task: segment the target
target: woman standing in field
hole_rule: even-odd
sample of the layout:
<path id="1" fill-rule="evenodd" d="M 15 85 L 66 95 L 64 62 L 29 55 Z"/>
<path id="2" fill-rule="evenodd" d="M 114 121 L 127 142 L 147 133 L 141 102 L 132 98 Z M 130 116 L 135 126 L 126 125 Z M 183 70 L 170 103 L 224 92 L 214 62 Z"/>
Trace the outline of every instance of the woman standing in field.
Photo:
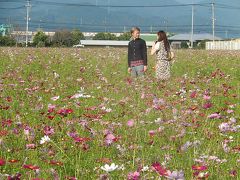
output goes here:
<path id="1" fill-rule="evenodd" d="M 163 31 L 159 31 L 157 34 L 157 41 L 154 42 L 152 47 L 151 54 L 151 55 L 156 54 L 156 76 L 157 80 L 161 81 L 162 80 L 166 80 L 170 78 L 170 63 L 167 56 L 169 51 L 170 51 L 170 45 L 167 38 L 166 33 Z"/>
<path id="2" fill-rule="evenodd" d="M 147 68 L 147 51 L 146 42 L 142 39 L 140 37 L 140 30 L 138 27 L 134 27 L 131 31 L 132 39 L 129 43 L 128 46 L 128 72 L 132 74 L 130 75 L 133 77 L 142 77 L 144 76 L 144 72 L 146 72 Z"/>

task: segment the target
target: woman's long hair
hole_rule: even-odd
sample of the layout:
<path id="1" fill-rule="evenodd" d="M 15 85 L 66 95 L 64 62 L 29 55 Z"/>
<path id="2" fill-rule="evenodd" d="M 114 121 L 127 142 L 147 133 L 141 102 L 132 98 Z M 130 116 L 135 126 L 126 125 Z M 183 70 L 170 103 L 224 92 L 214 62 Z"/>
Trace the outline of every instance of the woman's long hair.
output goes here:
<path id="1" fill-rule="evenodd" d="M 170 45 L 168 41 L 166 33 L 164 31 L 160 31 L 157 33 L 158 37 L 158 42 L 163 41 L 166 52 L 167 51 L 171 50 L 170 49 Z"/>

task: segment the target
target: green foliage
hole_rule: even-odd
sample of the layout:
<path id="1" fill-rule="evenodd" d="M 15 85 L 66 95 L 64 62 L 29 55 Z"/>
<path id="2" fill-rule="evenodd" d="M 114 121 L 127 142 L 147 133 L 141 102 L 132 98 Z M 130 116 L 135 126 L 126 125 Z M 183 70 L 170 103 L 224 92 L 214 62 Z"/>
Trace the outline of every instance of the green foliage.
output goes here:
<path id="1" fill-rule="evenodd" d="M 182 42 L 181 43 L 181 48 L 186 49 L 190 48 L 189 47 L 186 41 Z"/>
<path id="2" fill-rule="evenodd" d="M 96 40 L 117 40 L 117 39 L 116 35 L 109 33 L 99 32 L 101 33 L 97 33 L 94 37 L 93 39 Z"/>
<path id="3" fill-rule="evenodd" d="M 56 47 L 72 47 L 74 45 L 79 44 L 79 41 L 83 39 L 85 39 L 85 38 L 82 32 L 78 29 L 74 29 L 73 31 L 63 30 L 57 31 L 53 37 L 52 45 Z"/>
<path id="4" fill-rule="evenodd" d="M 84 40 L 85 38 L 82 32 L 78 29 L 75 29 L 71 32 L 72 36 L 72 41 L 74 45 L 79 44 L 80 40 Z"/>
<path id="5" fill-rule="evenodd" d="M 124 33 L 118 37 L 118 40 L 123 40 L 127 41 L 130 40 L 131 36 L 131 33 L 130 32 L 126 32 Z"/>
<path id="6" fill-rule="evenodd" d="M 206 42 L 210 40 L 202 40 L 204 41 L 200 41 L 197 45 L 197 48 L 200 49 L 205 49 L 206 47 Z"/>
<path id="7" fill-rule="evenodd" d="M 70 31 L 66 30 L 63 30 L 55 32 L 55 35 L 53 37 L 53 45 L 56 46 L 65 47 L 69 47 L 73 46 L 74 43 L 73 42 L 72 33 Z"/>
<path id="8" fill-rule="evenodd" d="M 40 31 L 38 32 L 37 33 L 34 37 L 33 40 L 33 45 L 39 47 L 45 47 L 47 43 L 48 39 L 48 37 L 44 32 Z"/>
<path id="9" fill-rule="evenodd" d="M 0 36 L 0 46 L 14 46 L 16 43 L 15 39 L 14 39 L 10 36 Z"/>

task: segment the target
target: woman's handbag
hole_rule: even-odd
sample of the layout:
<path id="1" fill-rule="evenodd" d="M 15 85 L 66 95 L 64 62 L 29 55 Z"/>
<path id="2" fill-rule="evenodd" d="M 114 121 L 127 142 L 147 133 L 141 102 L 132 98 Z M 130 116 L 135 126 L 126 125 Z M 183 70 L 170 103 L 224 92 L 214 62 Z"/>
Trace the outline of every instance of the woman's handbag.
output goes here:
<path id="1" fill-rule="evenodd" d="M 171 50 L 171 46 L 168 40 L 169 48 L 167 52 L 167 59 L 168 61 L 172 61 L 174 59 L 175 55 L 173 51 Z"/>
<path id="2" fill-rule="evenodd" d="M 173 60 L 175 56 L 174 51 L 173 53 L 170 49 L 167 53 L 167 59 L 168 61 L 172 61 Z"/>

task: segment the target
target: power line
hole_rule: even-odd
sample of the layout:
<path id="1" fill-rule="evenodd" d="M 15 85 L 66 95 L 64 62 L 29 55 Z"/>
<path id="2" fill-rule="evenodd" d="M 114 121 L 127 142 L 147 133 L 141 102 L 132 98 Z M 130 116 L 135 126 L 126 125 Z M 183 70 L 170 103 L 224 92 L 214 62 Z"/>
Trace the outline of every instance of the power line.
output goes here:
<path id="1" fill-rule="evenodd" d="M 110 7 L 115 8 L 152 8 L 169 7 L 185 7 L 194 5 L 197 6 L 206 6 L 206 5 L 210 6 L 212 4 L 210 3 L 204 3 L 186 4 L 177 4 L 159 5 L 113 5 L 107 4 L 109 5 L 90 4 L 86 4 L 70 3 L 51 2 L 41 1 L 33 1 L 37 4 L 57 5 L 60 6 L 70 6 L 91 7 L 101 7 L 106 8 Z"/>
<path id="2" fill-rule="evenodd" d="M 185 7 L 194 5 L 195 6 L 211 7 L 212 3 L 199 3 L 181 4 L 175 4 L 157 5 L 109 5 L 111 4 L 105 5 L 100 5 L 96 0 L 96 4 L 88 4 L 70 3 L 54 2 L 50 2 L 35 0 L 37 1 L 32 1 L 32 3 L 39 4 L 51 5 L 60 6 L 75 6 L 84 7 L 101 7 L 106 8 L 110 7 L 117 8 L 152 8 L 171 7 Z M 240 9 L 240 7 L 236 6 L 226 5 L 228 4 L 215 3 L 215 6 L 218 8 L 231 9 L 236 9 L 236 10 Z M 20 3 L 22 2 L 17 0 L 13 0 L 7 1 L 1 0 L 0 3 L 4 2 L 7 3 L 11 3 L 15 2 Z M 7 7 L 3 8 L 1 7 L 0 9 L 16 9 L 14 8 L 9 8 Z M 20 6 L 22 7 L 17 7 L 18 10 L 18 8 L 22 8 L 25 6 Z"/>
<path id="3" fill-rule="evenodd" d="M 92 24 L 90 23 L 81 23 L 65 22 L 47 21 L 41 20 L 41 23 L 44 24 L 51 24 L 62 25 L 72 25 L 95 26 L 101 26 L 105 27 L 105 24 L 100 24 L 102 23 L 97 24 L 97 23 Z M 226 25 L 217 24 L 214 26 L 221 28 L 235 28 L 240 29 L 240 26 Z M 184 27 L 188 28 L 192 26 L 188 24 L 182 24 L 180 25 L 168 25 L 169 28 L 175 28 Z M 211 27 L 212 27 L 212 24 L 195 24 L 194 27 L 202 28 Z M 108 24 L 108 26 L 113 27 L 118 27 L 129 26 L 129 27 L 133 25 L 129 24 L 130 25 L 125 24 Z M 154 28 L 160 27 L 164 27 L 164 25 L 140 25 L 138 26 L 144 27 L 148 27 L 152 26 Z M 36 21 L 32 20 L 31 19 L 31 23 L 39 23 L 39 21 L 35 20 Z M 23 20 L 19 19 L 15 19 L 16 22 L 23 22 Z M 0 20 L 6 20 L 7 18 L 7 17 L 5 18 L 0 18 Z"/>
<path id="4" fill-rule="evenodd" d="M 10 7 L 12 8 L 8 7 L 0 7 L 0 9 L 5 10 L 9 10 L 13 9 L 11 10 L 21 9 L 25 8 L 25 6 L 21 6 L 19 7 Z"/>
<path id="5" fill-rule="evenodd" d="M 71 3 L 49 2 L 38 0 L 34 0 L 30 2 L 36 6 L 43 4 L 41 5 L 61 6 L 82 7 L 91 7 L 108 8 L 108 12 L 110 7 L 115 8 L 158 8 L 179 7 L 187 7 L 191 6 L 194 7 L 196 6 L 209 7 L 212 9 L 212 31 L 213 37 L 215 36 L 215 32 L 220 32 L 220 30 L 218 29 L 224 28 L 224 32 L 226 33 L 226 29 L 229 32 L 234 31 L 232 30 L 237 31 L 240 27 L 240 26 L 224 25 L 219 25 L 215 24 L 215 8 L 222 8 L 229 9 L 233 10 L 240 9 L 240 7 L 232 6 L 224 4 L 218 3 L 203 3 L 181 4 L 176 4 L 154 5 L 110 5 L 110 2 L 106 5 L 99 5 L 98 0 L 96 0 L 96 4 L 87 4 Z M 76 23 L 54 22 L 43 22 L 43 21 L 40 23 L 45 23 L 49 27 L 49 23 L 51 23 L 56 26 L 59 25 L 64 25 L 68 26 L 73 25 L 79 25 L 79 27 L 90 28 L 100 28 L 104 27 L 106 31 L 106 28 L 113 28 L 117 29 L 119 27 L 123 28 L 124 26 L 126 31 L 126 27 L 132 25 L 128 25 L 124 24 L 125 25 L 103 24 L 83 24 L 81 21 L 81 24 Z M 168 25 L 168 27 L 172 29 L 171 30 L 175 29 L 182 30 L 188 30 L 186 29 L 190 27 L 190 25 Z M 205 26 L 209 31 L 211 26 L 211 25 L 204 25 L 198 24 L 200 25 L 194 25 L 194 30 L 197 31 L 202 31 Z M 20 6 L 18 7 L 0 7 L 0 9 L 4 10 L 19 9 L 26 7 L 27 6 Z M 162 26 L 158 25 L 151 25 L 151 28 L 148 24 L 143 26 L 139 25 L 141 27 L 151 29 L 158 27 L 159 29 L 159 27 L 163 28 Z M 20 3 L 20 1 L 15 0 L 5 1 L 1 0 L 0 3 L 1 5 L 1 2 L 7 2 L 11 3 L 16 2 Z M 33 23 L 38 23 L 39 25 L 39 20 L 38 22 L 30 21 Z M 194 14 L 194 10 L 192 14 L 193 16 Z M 27 32 L 27 28 L 26 26 L 26 30 Z M 26 40 L 27 42 L 27 38 L 26 36 Z M 26 19 L 29 20 L 29 18 Z M 31 0 L 26 0 L 29 1 Z"/>

